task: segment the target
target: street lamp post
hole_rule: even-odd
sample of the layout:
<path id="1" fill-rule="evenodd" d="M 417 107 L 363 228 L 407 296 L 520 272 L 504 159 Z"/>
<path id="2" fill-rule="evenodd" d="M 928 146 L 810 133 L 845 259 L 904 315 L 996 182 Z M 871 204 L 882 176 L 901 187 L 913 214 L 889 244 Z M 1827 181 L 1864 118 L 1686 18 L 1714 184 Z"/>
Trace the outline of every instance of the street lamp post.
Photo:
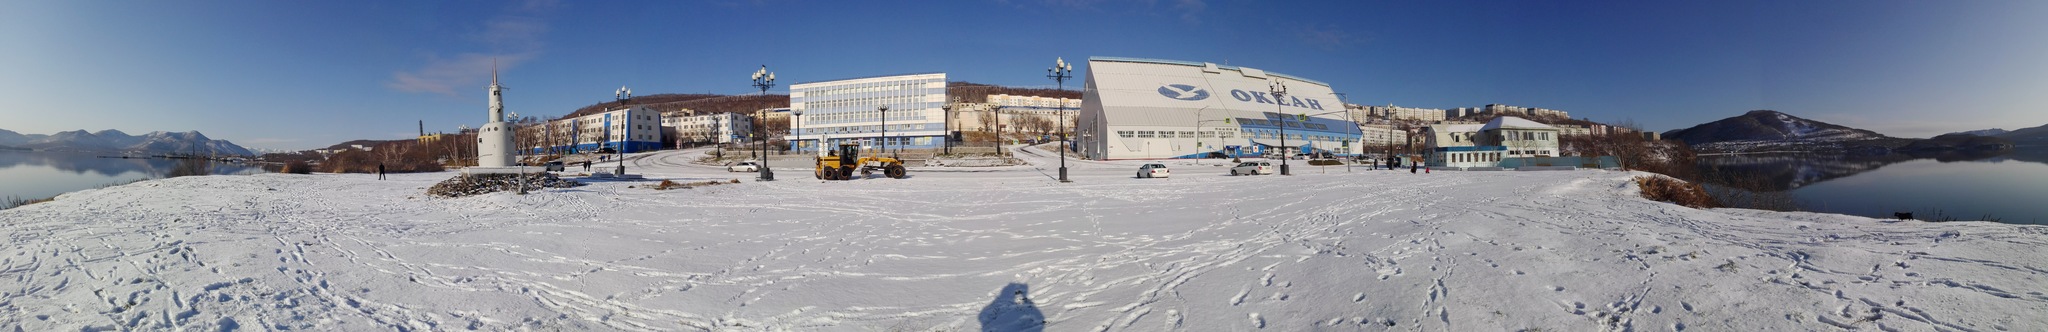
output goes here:
<path id="1" fill-rule="evenodd" d="M 630 123 L 632 119 L 631 107 L 625 106 L 626 101 L 630 100 L 631 96 L 631 90 L 622 86 L 616 95 L 621 106 L 625 111 L 625 122 L 620 128 L 617 137 L 619 137 L 619 144 L 615 145 L 615 157 L 619 163 L 615 171 L 614 175 L 623 175 L 626 173 L 623 155 L 626 145 L 631 134 L 630 130 L 625 128 L 632 128 Z"/>
<path id="2" fill-rule="evenodd" d="M 1065 158 L 1067 147 L 1067 126 L 1064 117 L 1065 109 L 1064 98 L 1060 98 L 1057 110 L 1059 112 L 1060 140 L 1060 166 L 1058 172 L 1060 182 L 1071 182 L 1068 178 L 1068 170 L 1065 162 Z M 1056 58 L 1056 63 L 1054 67 L 1048 69 L 1048 78 L 1055 80 L 1059 90 L 1064 91 L 1063 87 L 1064 81 L 1072 78 L 1071 71 L 1071 65 L 1063 61 L 1063 58 Z"/>
<path id="3" fill-rule="evenodd" d="M 1387 158 L 1393 159 L 1393 149 L 1395 144 L 1393 134 L 1394 125 L 1391 119 L 1393 104 L 1390 103 L 1384 110 L 1382 108 L 1383 118 L 1388 125 L 1388 131 L 1386 132 L 1388 137 L 1387 154 Z M 1393 170 L 1393 166 L 1388 164 L 1388 170 Z"/>
<path id="4" fill-rule="evenodd" d="M 888 152 L 887 145 L 887 128 L 886 119 L 887 121 L 886 113 L 889 108 L 887 105 L 877 106 L 881 124 L 880 133 L 877 139 L 880 148 L 880 152 Z"/>
<path id="5" fill-rule="evenodd" d="M 800 119 L 803 111 L 792 108 L 791 113 L 793 117 L 792 131 L 795 137 L 793 142 L 790 142 L 792 150 L 797 150 L 797 152 L 802 152 L 798 148 L 802 141 L 801 138 L 801 134 Z"/>
<path id="6" fill-rule="evenodd" d="M 1275 78 L 1270 86 L 1272 94 L 1276 102 L 1276 113 L 1283 115 L 1275 125 L 1279 128 L 1280 140 L 1280 153 L 1282 161 L 1280 168 L 1280 175 L 1291 175 L 1288 163 L 1289 157 L 1287 150 L 1287 135 L 1285 134 L 1286 122 L 1285 114 L 1280 108 L 1285 104 L 1284 97 L 1286 90 L 1285 84 Z"/>
<path id="7" fill-rule="evenodd" d="M 1001 121 L 1001 114 L 1002 106 L 998 105 L 993 107 L 994 117 L 994 126 L 992 131 L 994 134 L 994 145 L 999 159 L 1005 158 L 1001 149 L 1003 124 Z"/>
<path id="8" fill-rule="evenodd" d="M 760 122 L 756 126 L 761 132 L 761 157 L 759 161 L 759 181 L 774 181 L 774 176 L 768 165 L 767 144 L 766 134 L 767 132 L 765 112 L 766 108 L 758 111 Z M 768 71 L 765 65 L 762 65 L 760 69 L 756 72 L 752 74 L 753 86 L 757 87 L 761 92 L 761 96 L 766 97 L 766 91 L 775 85 L 775 77 L 774 73 Z"/>
<path id="9" fill-rule="evenodd" d="M 943 127 L 942 140 L 943 154 L 947 155 L 951 155 L 951 146 L 953 142 L 954 130 L 952 122 L 954 104 L 942 107 L 943 118 L 944 122 Z M 957 104 L 957 96 L 954 103 Z"/>

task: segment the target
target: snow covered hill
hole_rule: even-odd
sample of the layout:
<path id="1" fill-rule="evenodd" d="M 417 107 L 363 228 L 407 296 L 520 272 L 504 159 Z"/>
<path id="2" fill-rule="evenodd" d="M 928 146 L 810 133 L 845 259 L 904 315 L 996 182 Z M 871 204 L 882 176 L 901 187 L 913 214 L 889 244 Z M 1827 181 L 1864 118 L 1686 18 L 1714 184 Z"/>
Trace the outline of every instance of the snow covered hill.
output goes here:
<path id="1" fill-rule="evenodd" d="M 1988 129 L 1967 131 L 1951 133 L 1949 134 L 1962 134 L 1978 136 L 1987 136 L 1985 137 L 2003 135 L 2010 132 L 2001 128 L 1994 128 Z"/>
<path id="2" fill-rule="evenodd" d="M 1717 152 L 1728 151 L 1791 150 L 1805 151 L 1841 148 L 1842 143 L 1889 139 L 1891 138 L 1875 132 L 1806 119 L 1779 112 L 1767 110 L 1755 110 L 1741 115 L 1691 127 L 1667 132 L 1662 135 L 1667 139 L 1680 140 L 1698 149 Z"/>
<path id="3" fill-rule="evenodd" d="M 130 135 L 118 130 L 109 129 L 96 132 L 87 132 L 83 130 L 67 131 L 49 135 L 24 135 L 0 129 L 0 144 L 41 150 L 85 152 L 130 152 L 148 154 L 247 155 L 254 154 L 245 148 L 228 141 L 211 139 L 196 131 L 180 132 L 168 132 L 158 131 L 139 136 Z"/>
<path id="4" fill-rule="evenodd" d="M 0 325 L 30 330 L 154 329 L 361 330 L 563 330 L 1218 331 L 1777 330 L 2016 331 L 2048 329 L 2048 255 L 2048 228 L 1979 222 L 1899 222 L 1826 214 L 1691 209 L 1639 199 L 1627 172 L 1439 172 L 1432 174 L 1299 166 L 1297 176 L 1226 177 L 1217 162 L 1172 161 L 1174 179 L 1132 179 L 1136 164 L 1073 161 L 1075 183 L 1058 184 L 1039 166 L 913 170 L 907 180 L 812 181 L 798 168 L 778 168 L 783 181 L 753 182 L 750 175 L 690 164 L 688 153 L 664 152 L 631 159 L 628 171 L 681 180 L 748 179 L 745 183 L 663 191 L 640 188 L 647 183 L 613 182 L 520 195 L 503 193 L 456 199 L 429 198 L 423 189 L 452 173 L 400 174 L 382 182 L 369 175 L 188 176 L 68 194 L 53 201 L 0 212 L 9 247 L 0 253 Z"/>

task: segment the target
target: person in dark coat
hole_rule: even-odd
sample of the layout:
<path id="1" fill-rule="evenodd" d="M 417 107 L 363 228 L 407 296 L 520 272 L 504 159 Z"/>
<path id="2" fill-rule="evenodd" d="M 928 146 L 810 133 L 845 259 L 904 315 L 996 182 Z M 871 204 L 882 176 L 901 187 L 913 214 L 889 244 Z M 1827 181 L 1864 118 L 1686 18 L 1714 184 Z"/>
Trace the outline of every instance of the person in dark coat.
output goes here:
<path id="1" fill-rule="evenodd" d="M 381 163 L 378 166 L 377 170 L 378 180 L 385 180 L 385 165 Z"/>

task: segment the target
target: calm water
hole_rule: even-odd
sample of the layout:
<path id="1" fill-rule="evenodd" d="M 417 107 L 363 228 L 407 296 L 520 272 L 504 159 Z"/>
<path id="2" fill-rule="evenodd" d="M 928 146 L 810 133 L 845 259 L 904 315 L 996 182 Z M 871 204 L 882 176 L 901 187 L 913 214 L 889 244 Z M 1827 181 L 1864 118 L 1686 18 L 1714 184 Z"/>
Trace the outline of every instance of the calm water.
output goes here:
<path id="1" fill-rule="evenodd" d="M 1801 210 L 1889 218 L 1896 212 L 1914 212 L 1919 219 L 1933 219 L 1946 216 L 1961 220 L 1982 220 L 1986 215 L 2006 223 L 2048 224 L 2048 147 L 2028 147 L 2007 152 L 1966 155 L 1857 157 L 1793 154 L 1730 156 L 1701 156 L 1702 165 L 1731 175 L 1717 178 L 1710 174 L 1710 181 L 1749 181 L 1745 185 L 1789 193 Z"/>
<path id="2" fill-rule="evenodd" d="M 0 151 L 0 197 L 12 196 L 28 199 L 45 198 L 68 192 L 93 188 L 109 184 L 125 183 L 145 179 L 158 178 L 174 168 L 176 161 L 165 159 L 137 159 L 101 158 L 93 154 L 56 153 L 17 151 Z M 249 174 L 264 172 L 260 168 L 222 163 L 214 163 L 212 174 Z"/>

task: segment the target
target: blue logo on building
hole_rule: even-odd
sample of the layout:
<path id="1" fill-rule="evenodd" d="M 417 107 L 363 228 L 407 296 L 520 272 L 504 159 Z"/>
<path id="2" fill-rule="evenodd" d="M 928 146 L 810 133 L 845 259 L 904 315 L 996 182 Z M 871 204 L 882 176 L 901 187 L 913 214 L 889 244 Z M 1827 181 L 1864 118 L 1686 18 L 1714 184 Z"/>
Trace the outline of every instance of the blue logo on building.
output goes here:
<path id="1" fill-rule="evenodd" d="M 1207 98 L 1211 95 L 1207 91 L 1191 85 L 1181 84 L 1171 84 L 1159 88 L 1158 91 L 1163 96 L 1179 100 L 1192 101 L 1202 100 Z"/>

